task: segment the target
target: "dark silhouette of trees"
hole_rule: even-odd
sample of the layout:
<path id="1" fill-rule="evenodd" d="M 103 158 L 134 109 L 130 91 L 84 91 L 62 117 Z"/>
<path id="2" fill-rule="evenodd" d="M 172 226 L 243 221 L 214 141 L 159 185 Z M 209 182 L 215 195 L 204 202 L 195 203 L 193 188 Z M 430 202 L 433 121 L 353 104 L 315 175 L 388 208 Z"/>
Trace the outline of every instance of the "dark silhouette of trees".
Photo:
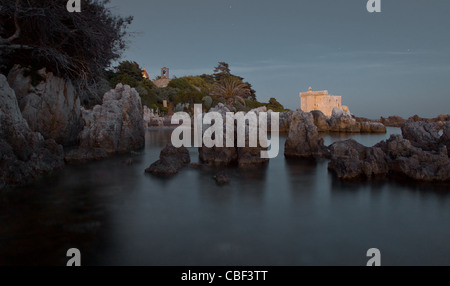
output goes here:
<path id="1" fill-rule="evenodd" d="M 112 14 L 106 6 L 110 0 L 81 0 L 82 13 L 69 13 L 66 8 L 67 0 L 2 0 L 0 12 L 0 65 L 7 71 L 12 65 L 17 64 L 28 66 L 38 69 L 44 67 L 58 75 L 82 82 L 87 82 L 100 75 L 111 62 L 119 58 L 126 45 L 127 27 L 132 21 L 132 17 L 123 18 Z"/>

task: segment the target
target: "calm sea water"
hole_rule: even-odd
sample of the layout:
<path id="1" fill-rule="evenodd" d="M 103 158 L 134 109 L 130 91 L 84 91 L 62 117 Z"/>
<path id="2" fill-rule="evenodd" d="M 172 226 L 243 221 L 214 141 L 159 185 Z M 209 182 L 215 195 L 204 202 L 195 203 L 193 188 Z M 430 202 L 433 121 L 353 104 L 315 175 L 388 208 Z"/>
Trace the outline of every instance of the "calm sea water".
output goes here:
<path id="1" fill-rule="evenodd" d="M 231 185 L 217 186 L 213 178 L 214 170 L 187 168 L 173 178 L 163 179 L 144 174 L 144 170 L 158 158 L 160 150 L 169 142 L 170 130 L 147 131 L 146 149 L 140 154 L 115 157 L 108 160 L 81 165 L 73 165 L 31 186 L 0 193 L 0 265 L 63 265 L 67 262 L 66 251 L 70 248 L 80 248 L 82 255 L 82 264 L 87 265 L 366 265 L 366 253 L 369 248 L 380 248 L 383 265 L 450 265 L 450 185 L 429 184 L 395 181 L 348 183 L 338 181 L 327 170 L 327 160 L 311 161 L 286 160 L 282 155 L 272 160 L 266 168 L 255 170 L 230 170 Z M 390 128 L 387 135 L 352 135 L 356 140 L 368 146 L 386 138 L 392 133 L 399 133 L 398 129 Z M 336 135 L 325 135 L 326 143 L 349 138 Z M 193 162 L 198 161 L 197 149 L 190 149 Z M 133 165 L 127 166 L 124 161 L 133 159 Z M 283 137 L 280 146 L 285 146 Z"/>

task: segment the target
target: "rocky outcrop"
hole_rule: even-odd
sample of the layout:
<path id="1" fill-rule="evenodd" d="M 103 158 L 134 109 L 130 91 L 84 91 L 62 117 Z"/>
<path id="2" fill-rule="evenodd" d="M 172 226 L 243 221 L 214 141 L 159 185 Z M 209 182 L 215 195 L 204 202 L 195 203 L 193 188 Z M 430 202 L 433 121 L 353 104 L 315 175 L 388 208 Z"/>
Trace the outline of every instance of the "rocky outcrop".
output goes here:
<path id="1" fill-rule="evenodd" d="M 331 160 L 328 166 L 329 170 L 333 171 L 339 178 L 344 179 L 369 178 L 384 176 L 388 174 L 388 165 L 383 150 L 377 147 L 369 148 L 357 143 L 355 140 L 351 139 L 346 141 L 340 141 L 332 144 L 329 148 L 332 155 Z"/>
<path id="2" fill-rule="evenodd" d="M 53 139 L 58 143 L 67 146 L 76 144 L 78 135 L 83 127 L 81 117 L 80 104 L 80 100 L 72 83 L 68 80 L 57 77 L 51 73 L 47 73 L 45 68 L 38 71 L 30 71 L 29 69 L 16 66 L 9 72 L 8 79 L 11 87 L 15 92 L 22 114 L 32 131 L 39 132 L 46 139 Z"/>
<path id="3" fill-rule="evenodd" d="M 45 140 L 41 134 L 31 130 L 27 122 L 23 117 L 21 113 L 15 93 L 10 87 L 5 76 L 0 74 L 0 175 L 0 189 L 10 186 L 22 185 L 44 174 L 51 172 L 64 166 L 63 155 L 64 157 L 63 147 L 59 145 L 52 139 Z"/>
<path id="4" fill-rule="evenodd" d="M 356 133 L 386 133 L 386 127 L 379 122 L 371 120 L 353 117 L 349 112 L 344 112 L 342 109 L 334 108 L 332 114 L 331 118 L 326 116 L 320 111 L 310 111 L 314 119 L 314 123 L 317 127 L 320 132 L 333 132 Z"/>
<path id="5" fill-rule="evenodd" d="M 448 155 L 450 156 L 450 122 L 447 122 L 443 129 L 443 133 L 440 139 L 440 142 L 441 144 L 446 146 L 447 148 Z"/>
<path id="6" fill-rule="evenodd" d="M 105 153 L 109 155 L 119 153 L 123 153 L 143 148 L 145 144 L 145 133 L 141 100 L 137 92 L 126 85 L 118 84 L 115 89 L 111 90 L 104 95 L 102 105 L 97 105 L 91 110 L 86 110 L 82 108 L 82 117 L 85 122 L 85 126 L 79 136 L 80 146 L 78 149 L 71 151 L 70 156 L 66 156 L 66 160 L 70 162 L 72 158 L 83 158 L 83 160 L 96 159 L 101 159 Z"/>
<path id="7" fill-rule="evenodd" d="M 390 116 L 387 118 L 382 117 L 380 118 L 380 122 L 384 125 L 390 127 L 401 127 L 402 125 L 405 121 L 402 117 L 394 115 L 395 116 Z"/>
<path id="8" fill-rule="evenodd" d="M 293 113 L 288 137 L 286 141 L 284 154 L 288 157 L 319 157 L 328 155 L 328 151 L 323 143 L 323 139 L 319 137 L 318 129 L 314 123 L 314 119 L 312 114 L 298 110 Z"/>
<path id="9" fill-rule="evenodd" d="M 189 151 L 185 147 L 175 148 L 172 144 L 168 144 L 160 153 L 160 159 L 152 164 L 152 165 L 144 171 L 148 173 L 159 176 L 169 176 L 177 174 L 182 168 L 190 163 L 190 158 Z"/>
<path id="10" fill-rule="evenodd" d="M 237 147 L 236 137 L 237 139 L 237 125 L 235 122 L 234 134 L 235 142 L 234 147 L 216 147 L 208 148 L 204 146 L 199 148 L 199 159 L 203 164 L 215 166 L 222 166 L 237 165 L 242 168 L 257 166 L 268 163 L 269 160 L 261 158 L 261 151 L 265 150 L 259 146 L 257 147 L 249 147 L 249 126 L 247 121 L 246 124 L 246 147 Z M 212 108 L 209 112 L 217 112 L 221 114 L 224 122 L 223 130 L 224 146 L 226 146 L 226 113 L 231 111 L 223 103 L 219 103 L 216 107 Z M 264 108 L 252 111 L 258 114 L 266 111 L 265 106 Z M 203 128 L 203 132 L 210 126 L 204 125 Z"/>
<path id="11" fill-rule="evenodd" d="M 424 181 L 450 181 L 450 161 L 448 157 L 447 149 L 442 146 L 440 147 L 438 152 L 429 152 L 413 146 L 411 142 L 400 135 L 392 135 L 388 140 L 381 142 L 374 146 L 382 149 L 386 155 L 390 173 L 417 180 Z"/>
<path id="12" fill-rule="evenodd" d="M 413 120 L 415 119 L 410 119 L 404 123 L 401 128 L 402 132 L 404 138 L 410 141 L 413 146 L 420 148 L 426 151 L 436 151 L 439 149 L 440 139 L 439 130 L 441 129 L 438 123 L 434 122 L 418 121 Z"/>
<path id="13" fill-rule="evenodd" d="M 281 132 L 285 133 L 289 132 L 291 122 L 293 113 L 293 111 L 286 111 L 279 114 L 279 132 Z M 270 126 L 269 124 L 268 126 Z"/>
<path id="14" fill-rule="evenodd" d="M 414 146 L 409 140 L 405 139 L 400 135 L 393 135 L 387 140 L 379 143 L 373 147 L 365 147 L 353 140 L 349 140 L 335 143 L 330 146 L 331 158 L 329 165 L 329 169 L 341 179 L 372 178 L 379 176 L 394 175 L 408 178 L 420 181 L 450 181 L 450 161 L 446 147 L 440 146 L 438 151 L 426 151 Z"/>

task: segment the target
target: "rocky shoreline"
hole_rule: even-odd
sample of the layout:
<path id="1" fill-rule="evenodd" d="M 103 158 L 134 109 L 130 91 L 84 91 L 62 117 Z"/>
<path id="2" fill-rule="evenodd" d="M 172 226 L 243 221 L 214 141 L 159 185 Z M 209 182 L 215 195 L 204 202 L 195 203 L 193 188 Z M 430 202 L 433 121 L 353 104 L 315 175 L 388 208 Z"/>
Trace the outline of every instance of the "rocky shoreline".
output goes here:
<path id="1" fill-rule="evenodd" d="M 154 116 L 147 107 L 143 107 L 138 93 L 127 85 L 119 84 L 104 95 L 101 103 L 88 110 L 81 106 L 79 97 L 70 81 L 57 77 L 43 69 L 37 72 L 40 79 L 36 84 L 31 75 L 27 74 L 27 69 L 15 66 L 7 77 L 0 75 L 1 104 L 0 109 L 0 189 L 26 184 L 41 176 L 63 168 L 65 164 L 104 159 L 115 154 L 128 153 L 145 147 L 145 128 L 156 128 L 173 127 L 170 117 Z M 405 121 L 397 116 L 372 120 L 357 117 L 336 108 L 329 118 L 319 111 L 307 113 L 300 110 L 279 113 L 280 122 L 278 131 L 287 133 L 284 156 L 296 158 L 330 158 L 329 170 L 344 180 L 366 179 L 396 175 L 422 181 L 450 181 L 450 118 L 446 114 L 433 119 L 425 119 L 415 116 Z M 237 166 L 241 168 L 259 167 L 268 163 L 270 159 L 262 159 L 259 154 L 264 148 L 216 148 L 199 147 L 198 151 L 201 165 L 219 168 L 217 179 L 220 184 L 229 182 L 224 169 L 229 166 Z M 389 126 L 401 126 L 402 136 L 396 135 L 371 147 L 366 147 L 353 140 L 341 141 L 326 147 L 320 136 L 320 132 L 363 133 L 386 133 L 385 124 Z M 161 153 L 160 159 L 147 169 L 148 173 L 159 175 L 174 175 L 189 163 L 187 150 L 167 146 Z M 219 112 L 225 119 L 225 114 L 230 111 L 227 106 L 220 104 L 209 111 Z M 267 112 L 269 123 L 271 111 L 263 107 L 251 111 L 257 112 Z"/>

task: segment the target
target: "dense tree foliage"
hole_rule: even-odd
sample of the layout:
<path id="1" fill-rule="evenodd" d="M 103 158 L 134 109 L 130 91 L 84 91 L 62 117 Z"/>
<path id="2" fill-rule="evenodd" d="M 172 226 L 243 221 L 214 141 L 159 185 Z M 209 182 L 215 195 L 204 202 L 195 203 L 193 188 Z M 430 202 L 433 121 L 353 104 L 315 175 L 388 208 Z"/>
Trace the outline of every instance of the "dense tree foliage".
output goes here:
<path id="1" fill-rule="evenodd" d="M 45 67 L 49 70 L 61 76 L 65 76 L 73 80 L 80 80 L 87 82 L 101 74 L 112 61 L 118 59 L 126 45 L 127 26 L 133 21 L 131 17 L 125 18 L 114 15 L 106 6 L 109 0 L 81 0 L 82 13 L 69 13 L 66 8 L 67 0 L 2 0 L 0 6 L 0 64 L 5 73 L 14 63 L 38 69 Z"/>

